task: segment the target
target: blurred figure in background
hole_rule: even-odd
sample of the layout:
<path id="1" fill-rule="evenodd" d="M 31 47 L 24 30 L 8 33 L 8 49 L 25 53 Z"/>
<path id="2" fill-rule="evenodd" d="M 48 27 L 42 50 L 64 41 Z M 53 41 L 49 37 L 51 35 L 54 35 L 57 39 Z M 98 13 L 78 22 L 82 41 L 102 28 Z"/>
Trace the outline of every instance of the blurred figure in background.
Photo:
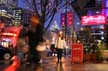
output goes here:
<path id="1" fill-rule="evenodd" d="M 56 52 L 55 47 L 56 41 L 57 40 L 53 37 L 51 41 L 51 45 L 50 48 L 52 52 L 51 53 L 52 56 L 55 56 Z"/>

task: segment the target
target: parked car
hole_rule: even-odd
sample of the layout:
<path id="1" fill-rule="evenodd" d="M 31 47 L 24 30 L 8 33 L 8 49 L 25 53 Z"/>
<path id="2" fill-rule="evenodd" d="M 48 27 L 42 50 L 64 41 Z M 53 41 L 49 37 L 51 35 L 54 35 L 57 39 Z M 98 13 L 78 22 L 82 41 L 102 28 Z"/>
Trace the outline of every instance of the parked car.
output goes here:
<path id="1" fill-rule="evenodd" d="M 6 29 L 5 27 L 1 33 L 0 31 L 0 59 L 10 59 L 13 55 L 17 53 L 18 49 L 17 44 L 19 38 L 20 32 L 22 29 L 22 27 L 6 27 Z"/>
<path id="2" fill-rule="evenodd" d="M 14 55 L 13 54 L 11 50 L 11 46 L 8 44 L 11 42 L 7 41 L 4 41 L 4 40 L 0 42 L 0 60 L 5 60 L 12 59 L 10 58 Z"/>

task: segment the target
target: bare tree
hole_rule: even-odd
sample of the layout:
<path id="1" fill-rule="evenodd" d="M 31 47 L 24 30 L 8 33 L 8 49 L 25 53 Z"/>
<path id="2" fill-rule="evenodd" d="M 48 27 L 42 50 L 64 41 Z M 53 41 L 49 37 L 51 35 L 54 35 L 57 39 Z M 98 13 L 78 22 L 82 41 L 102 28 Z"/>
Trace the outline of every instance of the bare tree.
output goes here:
<path id="1" fill-rule="evenodd" d="M 47 21 L 47 25 L 46 28 L 44 28 L 43 32 L 46 32 L 49 27 L 50 26 L 53 19 L 58 10 L 63 6 L 63 1 L 65 0 L 24 0 L 26 7 L 28 7 L 28 9 L 29 9 L 35 13 L 39 18 L 39 20 L 40 20 L 42 25 L 45 26 L 45 25 Z"/>

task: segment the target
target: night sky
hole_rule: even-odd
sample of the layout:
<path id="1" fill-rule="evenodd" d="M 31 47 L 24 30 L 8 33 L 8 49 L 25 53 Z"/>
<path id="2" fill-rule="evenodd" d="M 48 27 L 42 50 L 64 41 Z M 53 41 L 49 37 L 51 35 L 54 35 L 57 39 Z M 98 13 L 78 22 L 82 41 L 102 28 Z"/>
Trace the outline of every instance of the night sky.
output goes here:
<path id="1" fill-rule="evenodd" d="M 60 20 L 60 15 L 61 11 L 60 11 L 57 13 L 56 14 L 52 22 L 52 25 L 54 21 L 57 21 L 57 23 L 61 29 Z M 23 8 L 24 6 L 24 1 L 23 0 L 19 0 L 18 6 Z M 47 21 L 45 26 L 46 28 L 47 23 Z"/>
<path id="2" fill-rule="evenodd" d="M 18 6 L 20 7 L 24 7 L 24 3 L 23 2 L 25 1 L 21 0 L 18 0 Z"/>

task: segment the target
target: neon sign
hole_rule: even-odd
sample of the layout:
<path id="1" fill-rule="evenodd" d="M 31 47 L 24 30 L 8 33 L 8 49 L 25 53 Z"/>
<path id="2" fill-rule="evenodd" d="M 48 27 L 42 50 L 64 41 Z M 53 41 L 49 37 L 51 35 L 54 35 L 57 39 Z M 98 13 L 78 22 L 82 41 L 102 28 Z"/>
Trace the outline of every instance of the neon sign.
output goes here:
<path id="1" fill-rule="evenodd" d="M 102 15 L 97 15 L 93 16 L 82 16 L 81 21 L 83 26 L 84 25 L 91 25 L 102 24 L 106 24 L 106 17 Z"/>

